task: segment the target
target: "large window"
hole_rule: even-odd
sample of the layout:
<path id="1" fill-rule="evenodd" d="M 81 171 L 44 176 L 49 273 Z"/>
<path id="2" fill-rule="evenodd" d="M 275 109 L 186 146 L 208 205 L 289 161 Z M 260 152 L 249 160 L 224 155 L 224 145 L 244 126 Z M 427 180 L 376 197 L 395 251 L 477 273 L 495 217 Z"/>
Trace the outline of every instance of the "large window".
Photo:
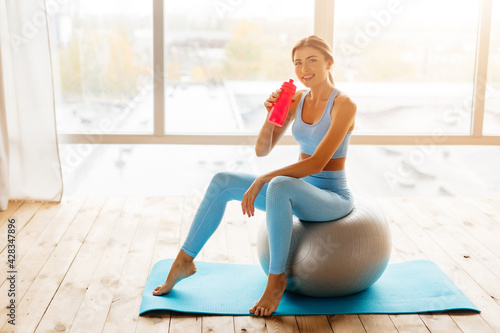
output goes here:
<path id="1" fill-rule="evenodd" d="M 494 1 L 493 4 L 489 51 L 489 57 L 486 92 L 485 96 L 485 106 L 484 129 L 484 133 L 500 135 L 500 1 Z"/>
<path id="2" fill-rule="evenodd" d="M 358 2 L 346 1 L 336 1 L 335 33 L 334 37 L 337 66 L 337 77 L 340 86 L 345 88 L 358 104 L 357 130 L 364 133 L 431 134 L 438 128 L 444 134 L 469 134 L 471 123 L 473 84 L 479 7 L 479 1 L 424 0 L 420 1 L 369 1 L 360 6 Z"/>
<path id="3" fill-rule="evenodd" d="M 280 87 L 281 81 L 294 77 L 290 51 L 297 40 L 313 33 L 314 2 L 282 0 L 276 1 L 181 1 L 164 0 L 164 73 L 154 73 L 165 78 L 165 132 L 170 133 L 228 133 L 256 132 L 264 120 L 263 97 Z M 86 0 L 75 0 L 62 7 L 61 11 L 51 14 L 57 98 L 57 119 L 60 132 L 103 133 L 153 133 L 153 96 L 155 81 L 153 77 L 153 16 L 152 1 Z"/>
<path id="4" fill-rule="evenodd" d="M 254 133 L 259 130 L 265 118 L 263 103 L 269 93 L 280 87 L 282 81 L 295 78 L 290 52 L 294 44 L 300 39 L 313 33 L 314 2 L 297 0 L 210 1 L 202 0 L 180 2 L 172 0 L 164 0 L 165 20 L 164 38 L 165 46 L 165 129 L 167 133 L 177 132 L 192 133 Z"/>
<path id="5" fill-rule="evenodd" d="M 57 122 L 66 193 L 147 194 L 193 194 L 204 189 L 211 173 L 226 170 L 260 173 L 297 161 L 297 146 L 288 133 L 268 158 L 254 158 L 252 145 L 265 117 L 263 100 L 285 80 L 295 78 L 290 52 L 297 40 L 314 33 L 326 38 L 333 46 L 335 58 L 334 75 L 336 86 L 351 96 L 358 106 L 356 127 L 346 167 L 352 188 L 358 193 L 369 195 L 463 195 L 468 187 L 473 194 L 498 195 L 498 178 L 488 185 L 486 179 L 493 179 L 500 162 L 490 158 L 498 155 L 498 148 L 480 145 L 500 145 L 500 4 L 495 0 L 452 1 L 448 0 L 397 1 L 299 0 L 195 0 L 185 1 L 163 0 L 72 0 L 60 5 L 57 13 L 48 8 L 54 73 L 56 84 Z M 469 186 L 459 187 L 456 179 L 465 174 L 474 175 L 466 179 Z M 478 168 L 476 161 L 490 160 L 489 169 Z M 487 86 L 479 80 L 487 75 Z"/>
<path id="6" fill-rule="evenodd" d="M 152 0 L 143 2 L 110 0 L 75 0 L 61 6 L 59 11 L 50 15 L 55 77 L 57 82 L 57 113 L 58 127 L 61 133 L 113 133 L 121 136 L 105 136 L 102 142 L 127 143 L 205 143 L 230 144 L 235 142 L 229 133 L 243 137 L 256 134 L 264 118 L 262 101 L 285 80 L 294 77 L 289 51 L 297 40 L 313 33 L 323 36 L 333 43 L 335 54 L 335 84 L 357 101 L 359 113 L 354 142 L 373 144 L 377 142 L 403 144 L 411 143 L 411 136 L 451 135 L 452 140 L 443 143 L 493 144 L 494 140 L 477 131 L 479 121 L 487 133 L 498 133 L 500 122 L 497 116 L 498 102 L 496 71 L 498 54 L 498 3 L 493 6 L 493 26 L 484 28 L 489 19 L 492 0 L 475 0 L 460 2 L 449 0 L 408 2 L 379 0 L 362 2 L 318 0 L 305 2 L 298 0 L 212 1 L 194 0 L 190 1 Z M 480 37 L 490 31 L 491 35 L 488 77 L 489 86 L 485 93 L 478 89 L 477 75 L 485 77 L 481 70 L 489 57 L 478 57 L 478 52 L 487 47 Z M 79 136 L 62 136 L 63 141 L 83 141 Z M 207 134 L 220 139 L 207 141 Z M 151 137 L 136 137 L 132 134 L 145 134 Z M 471 127 L 476 129 L 472 138 Z M 483 113 L 487 122 L 483 125 Z"/>
<path id="7" fill-rule="evenodd" d="M 137 133 L 152 132 L 153 107 L 152 88 L 153 84 L 152 71 L 152 5 L 150 1 L 139 2 L 132 0 L 73 0 L 65 2 L 57 12 L 49 12 L 56 97 L 57 123 L 59 132 L 88 133 Z"/>

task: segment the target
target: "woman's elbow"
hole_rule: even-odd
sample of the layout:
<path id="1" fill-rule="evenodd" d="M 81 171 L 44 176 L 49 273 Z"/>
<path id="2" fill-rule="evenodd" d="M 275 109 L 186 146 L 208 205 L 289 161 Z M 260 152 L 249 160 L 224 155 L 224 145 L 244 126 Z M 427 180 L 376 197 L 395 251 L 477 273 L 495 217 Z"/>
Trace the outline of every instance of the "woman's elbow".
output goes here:
<path id="1" fill-rule="evenodd" d="M 315 164 L 311 169 L 313 172 L 313 174 L 320 173 L 322 170 L 323 172 L 323 165 L 317 164 Z"/>
<path id="2" fill-rule="evenodd" d="M 268 155 L 269 153 L 269 151 L 268 150 L 264 150 L 256 147 L 255 150 L 256 156 L 259 157 L 263 157 Z"/>
<path id="3" fill-rule="evenodd" d="M 318 173 L 319 173 L 324 170 L 322 169 L 325 167 L 326 163 L 320 159 L 313 156 L 309 158 L 310 162 L 310 166 L 309 168 L 313 174 Z"/>

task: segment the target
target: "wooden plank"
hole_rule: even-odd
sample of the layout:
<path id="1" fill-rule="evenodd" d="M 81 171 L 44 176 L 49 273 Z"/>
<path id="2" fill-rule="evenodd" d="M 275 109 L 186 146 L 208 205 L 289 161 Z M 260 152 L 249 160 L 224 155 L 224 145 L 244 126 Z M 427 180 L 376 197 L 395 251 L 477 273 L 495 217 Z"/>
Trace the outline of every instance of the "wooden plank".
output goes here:
<path id="1" fill-rule="evenodd" d="M 133 236 L 140 219 L 140 213 L 145 201 L 145 198 L 128 197 L 116 224 L 102 254 L 96 253 L 96 257 L 100 258 L 98 266 L 92 279 L 87 289 L 83 300 L 71 327 L 70 332 L 101 332 L 105 323 L 109 309 L 113 301 L 113 296 L 118 293 L 126 292 L 122 290 L 118 291 L 117 288 Z"/>
<path id="2" fill-rule="evenodd" d="M 492 217 L 473 204 L 457 198 L 457 203 L 461 210 L 456 210 L 456 204 L 451 204 L 446 201 L 442 202 L 444 210 L 457 222 L 456 225 L 459 225 L 488 249 L 500 259 L 500 243 L 497 236 L 499 230 L 499 226 Z"/>
<path id="3" fill-rule="evenodd" d="M 170 333 L 176 333 L 197 332 L 201 332 L 202 322 L 202 316 L 195 314 L 184 314 L 172 312 L 171 317 Z"/>
<path id="4" fill-rule="evenodd" d="M 29 219 L 29 223 L 19 231 L 16 227 L 16 240 L 23 246 L 16 246 L 16 264 L 19 265 L 28 251 L 36 242 L 36 240 L 43 232 L 51 222 L 60 208 L 60 204 L 49 203 L 45 203 L 37 210 L 35 215 Z M 5 270 L 0 271 L 0 285 L 6 282 L 7 271 Z M 0 255 L 7 260 L 7 249 L 5 245 Z M 7 230 L 1 232 L 5 235 L 7 235 Z M 3 240 L 7 241 L 7 237 L 1 239 Z M 22 210 L 24 205 L 18 208 Z"/>
<path id="5" fill-rule="evenodd" d="M 17 210 L 24 202 L 25 201 L 9 201 L 7 209 L 4 211 L 0 211 L 0 226 L 4 227 L 3 226 L 3 225 L 8 223 L 8 219 L 12 217 L 16 217 L 14 215 Z"/>
<path id="6" fill-rule="evenodd" d="M 394 315 L 390 315 L 390 318 L 399 333 L 407 332 L 410 333 L 428 333 L 429 330 L 422 320 L 418 314 L 396 314 Z"/>
<path id="7" fill-rule="evenodd" d="M 262 333 L 267 333 L 266 320 L 264 317 L 259 317 L 248 315 L 249 316 L 234 316 L 234 322 L 235 332 L 239 332 Z"/>
<path id="8" fill-rule="evenodd" d="M 231 333 L 235 332 L 233 316 L 220 316 L 204 315 L 202 318 L 202 332 L 205 333 L 215 332 L 226 333 Z"/>
<path id="9" fill-rule="evenodd" d="M 466 197 L 459 197 L 458 200 L 467 202 L 475 206 L 486 215 L 494 222 L 500 225 L 500 203 L 496 203 L 492 198 L 488 198 Z"/>
<path id="10" fill-rule="evenodd" d="M 458 210 L 456 205 L 450 205 L 443 201 L 443 205 L 445 203 L 447 208 L 443 207 L 447 214 L 451 216 L 457 222 L 456 225 L 459 225 L 465 229 L 500 259 L 500 243 L 497 236 L 499 231 L 498 228 L 498 223 L 493 220 L 492 218 L 470 204 L 466 202 L 461 202 Z M 439 198 L 436 198 L 436 202 L 439 202 Z"/>
<path id="11" fill-rule="evenodd" d="M 456 237 L 457 233 L 449 231 L 453 229 L 455 231 L 459 230 L 455 218 L 448 218 L 447 214 L 456 216 L 454 207 L 456 207 L 449 199 L 429 200 L 423 200 L 423 203 L 429 208 L 428 212 L 438 219 L 440 224 L 444 226 L 440 232 L 437 226 L 427 231 L 442 247 L 461 267 L 487 294 L 488 301 L 493 301 L 497 303 L 493 304 L 484 304 L 485 308 L 480 307 L 482 311 L 480 317 L 494 330 L 500 330 L 500 323 L 497 321 L 500 316 L 500 292 L 499 288 L 500 280 L 486 267 L 479 261 L 469 255 L 462 255 L 465 251 L 451 239 L 451 233 Z M 465 325 L 472 330 L 482 329 L 483 323 L 478 320 L 470 314 L 455 315 L 454 320 Z M 467 205 L 462 203 L 460 207 L 461 213 L 470 218 Z M 438 207 L 446 210 L 444 214 Z M 483 222 L 488 224 L 488 228 L 491 226 L 490 222 Z M 480 212 L 472 212 L 477 216 Z M 471 297 L 472 302 L 478 303 Z M 466 287 L 459 286 L 464 290 Z"/>
<path id="12" fill-rule="evenodd" d="M 333 332 L 328 319 L 326 315 L 297 315 L 296 318 L 299 329 L 301 333 L 329 333 Z"/>
<path id="13" fill-rule="evenodd" d="M 361 322 L 358 315 L 329 315 L 327 317 L 330 322 L 330 326 L 332 327 L 333 332 L 338 333 L 365 333 L 366 331 Z"/>
<path id="14" fill-rule="evenodd" d="M 500 254 L 494 253 L 478 239 L 470 233 L 470 229 L 458 220 L 455 215 L 445 213 L 444 211 L 449 212 L 456 210 L 456 205 L 460 205 L 461 217 L 477 215 L 478 208 L 471 203 L 455 197 L 453 201 L 438 201 L 430 207 L 430 213 L 436 214 L 444 221 L 439 221 L 444 225 L 440 228 L 459 243 L 463 249 L 464 257 L 470 261 L 478 261 L 498 279 L 500 278 Z M 500 224 L 497 228 L 500 234 Z M 497 286 L 492 287 L 497 289 Z"/>
<path id="15" fill-rule="evenodd" d="M 478 260 L 498 278 L 500 278 L 500 257 L 498 253 L 494 253 L 482 243 L 481 239 L 476 238 L 471 232 L 471 228 L 466 227 L 465 224 L 469 224 L 467 220 L 462 223 L 454 216 L 453 220 L 447 218 L 448 223 L 447 224 L 446 232 L 450 234 L 456 241 L 460 243 L 465 250 L 469 253 L 467 255 L 469 259 Z M 478 207 L 468 200 L 464 200 L 464 198 L 453 198 L 452 206 L 447 202 L 439 203 L 438 206 L 444 208 L 449 212 L 454 210 L 455 206 L 459 205 L 461 213 L 460 217 L 476 215 L 478 209 L 484 212 L 487 216 L 491 216 L 488 213 L 483 211 L 482 207 Z M 498 230 L 500 233 L 500 224 Z"/>
<path id="16" fill-rule="evenodd" d="M 432 332 L 461 333 L 462 331 L 457 325 L 453 319 L 445 312 L 428 312 L 430 313 L 421 314 L 420 317 L 425 324 L 429 329 Z"/>
<path id="17" fill-rule="evenodd" d="M 376 332 L 388 332 L 386 333 L 393 332 L 398 332 L 394 324 L 388 315 L 366 314 L 360 314 L 359 316 L 362 323 L 367 333 Z"/>
<path id="18" fill-rule="evenodd" d="M 446 213 L 447 212 L 442 209 L 448 207 L 451 211 L 453 204 L 450 205 L 450 200 L 422 199 L 425 206 L 426 210 L 419 209 L 414 203 L 406 206 L 406 210 L 415 217 L 415 221 L 426 231 L 428 235 L 436 241 L 476 282 L 494 299 L 500 301 L 500 279 L 487 268 L 482 261 L 477 260 L 466 247 L 461 245 L 456 239 L 460 240 L 467 245 L 475 241 L 458 226 L 455 219 Z M 467 215 L 466 207 L 461 206 L 461 211 Z M 433 221 L 439 221 L 439 225 L 431 222 Z M 495 264 L 498 261 L 492 261 L 491 264 Z"/>
<path id="19" fill-rule="evenodd" d="M 271 316 L 268 318 L 266 318 L 267 332 L 270 333 L 279 333 L 283 332 L 292 333 L 297 333 L 301 332 L 299 329 L 297 321 L 296 316 L 291 315 L 287 316 Z"/>
<path id="20" fill-rule="evenodd" d="M 474 221 L 473 225 L 481 226 L 485 230 L 492 232 L 498 230 L 498 224 L 496 220 L 497 217 L 493 215 L 487 213 L 477 207 L 472 203 L 466 200 L 459 198 L 453 198 L 453 200 L 445 197 L 443 198 L 437 197 L 439 198 L 432 198 L 435 204 L 441 203 L 450 206 L 450 203 L 453 208 L 452 210 L 446 209 L 445 211 L 450 215 L 454 217 L 461 216 L 460 221 Z M 427 201 L 431 200 L 431 198 L 422 198 L 422 201 Z M 466 226 L 469 224 L 461 224 Z M 463 212 L 466 214 L 459 214 Z"/>
<path id="21" fill-rule="evenodd" d="M 490 197 L 489 198 L 485 198 L 486 202 L 487 202 L 494 207 L 496 207 L 498 211 L 499 209 L 500 211 L 500 198 Z M 498 223 L 500 224 L 500 219 L 498 218 L 498 214 L 495 214 L 494 216 L 494 220 Z"/>
<path id="22" fill-rule="evenodd" d="M 96 219 L 90 231 L 67 272 L 61 284 L 37 328 L 36 332 L 62 331 L 61 330 L 69 331 L 83 299 L 87 288 L 91 281 L 105 247 L 111 235 L 125 201 L 124 199 L 116 198 L 108 198 Z"/>
<path id="23" fill-rule="evenodd" d="M 19 207 L 11 217 L 15 219 L 16 233 L 21 234 L 23 229 L 37 212 L 43 204 L 40 202 L 26 202 L 21 206 Z M 0 227 L 0 235 L 7 235 L 8 227 L 8 223 L 3 223 Z M 0 240 L 0 250 L 3 251 L 7 244 L 7 237 L 2 237 Z M 8 219 L 4 220 L 8 222 Z"/>
<path id="24" fill-rule="evenodd" d="M 42 269 L 66 231 L 68 227 L 73 221 L 85 199 L 83 198 L 66 198 L 62 204 L 60 209 L 43 233 L 38 236 L 35 242 L 30 248 L 21 262 L 17 264 L 17 277 L 16 298 L 18 309 L 23 301 L 23 299 L 35 279 L 44 279 L 48 276 L 37 276 Z M 3 306 L 0 310 L 0 327 L 3 327 L 7 321 L 7 309 Z M 5 282 L 0 288 L 0 295 L 7 295 L 8 286 Z M 18 319 L 25 323 L 22 325 L 29 325 L 30 318 L 19 317 L 18 311 Z M 17 239 L 17 245 L 19 249 L 25 246 L 23 239 Z"/>
<path id="25" fill-rule="evenodd" d="M 134 233 L 134 236 L 126 259 L 124 268 L 107 317 L 103 332 L 116 332 L 135 331 L 143 292 L 147 279 L 156 237 L 160 221 L 162 198 L 156 197 L 148 197 L 141 211 L 141 216 L 140 221 Z"/>
<path id="26" fill-rule="evenodd" d="M 485 323 L 480 317 L 475 314 L 469 312 L 461 311 L 454 311 L 452 317 L 455 322 L 461 327 L 464 332 L 498 332 L 497 328 L 498 326 L 498 316 L 494 322 L 486 322 L 491 325 L 487 326 Z"/>
<path id="27" fill-rule="evenodd" d="M 161 260 L 169 258 L 175 258 L 180 248 L 180 234 L 182 214 L 185 198 L 180 196 L 176 197 L 165 197 L 162 205 L 159 228 L 156 239 L 152 258 L 148 272 L 149 275 L 154 264 Z M 170 324 L 170 311 L 154 311 L 140 316 L 138 320 L 136 332 L 140 333 L 143 332 L 168 332 Z"/>
<path id="28" fill-rule="evenodd" d="M 409 203 L 407 199 L 395 200 L 380 202 L 384 204 L 384 209 L 391 210 L 391 214 L 398 215 L 394 220 L 408 237 L 410 237 L 417 246 L 426 254 L 429 259 L 433 261 L 449 276 L 452 281 L 461 281 L 460 287 L 465 294 L 478 306 L 482 309 L 489 305 L 490 310 L 485 313 L 488 321 L 491 320 L 491 316 L 497 314 L 497 310 L 491 307 L 491 301 L 498 307 L 477 283 L 464 271 L 460 267 L 440 246 L 430 237 L 426 233 L 414 220 L 414 216 L 406 213 L 406 207 Z M 486 332 L 492 332 L 491 328 L 482 317 L 483 313 L 480 315 L 473 315 L 469 317 L 468 321 L 462 321 L 452 313 L 449 314 L 462 330 L 469 331 L 475 327 L 481 327 Z M 421 206 L 421 210 L 426 208 Z"/>
<path id="29" fill-rule="evenodd" d="M 171 313 L 170 311 L 162 310 L 155 310 L 157 311 L 148 312 L 140 316 L 138 320 L 136 331 L 138 333 L 146 332 L 150 333 L 159 332 L 157 333 L 169 332 Z"/>
<path id="30" fill-rule="evenodd" d="M 494 222 L 500 224 L 500 198 L 486 197 L 479 198 L 475 197 L 465 197 L 461 199 L 463 199 L 473 203 L 484 211 L 488 215 L 492 218 Z"/>
<path id="31" fill-rule="evenodd" d="M 365 333 L 366 331 L 358 315 L 330 315 L 326 317 L 328 317 L 331 327 L 335 333 Z"/>
<path id="32" fill-rule="evenodd" d="M 57 244 L 54 250 L 47 259 L 37 277 L 26 292 L 17 309 L 17 315 L 22 319 L 17 326 L 18 330 L 22 332 L 33 332 L 36 328 L 53 298 L 87 235 L 93 224 L 105 200 L 104 198 L 92 197 L 86 200 L 76 216 L 70 215 L 65 217 L 72 222 L 67 228 L 63 236 Z"/>

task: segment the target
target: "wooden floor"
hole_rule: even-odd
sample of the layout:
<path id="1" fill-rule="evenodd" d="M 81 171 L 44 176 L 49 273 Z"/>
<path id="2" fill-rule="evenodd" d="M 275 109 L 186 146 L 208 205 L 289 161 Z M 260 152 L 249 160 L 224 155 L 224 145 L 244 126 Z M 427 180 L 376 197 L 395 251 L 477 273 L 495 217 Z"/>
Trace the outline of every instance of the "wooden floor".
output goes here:
<path id="1" fill-rule="evenodd" d="M 17 274 L 16 295 L 17 303 L 16 316 L 17 332 L 284 332 L 500 332 L 500 199 L 476 198 L 373 198 L 381 207 L 390 221 L 393 235 L 393 250 L 391 263 L 425 258 L 434 261 L 482 311 L 479 315 L 465 311 L 408 315 L 273 316 L 269 318 L 258 318 L 251 316 L 207 316 L 183 315 L 166 311 L 138 316 L 142 292 L 152 265 L 161 259 L 174 257 L 187 233 L 191 220 L 200 198 L 188 197 L 66 197 L 61 204 L 10 202 L 8 210 L 0 213 L 0 247 L 4 264 L 7 259 L 7 246 L 8 218 L 14 218 L 16 227 L 16 264 Z M 231 202 L 223 222 L 196 260 L 239 263 L 257 263 L 256 238 L 259 225 L 264 219 L 264 212 L 259 212 L 251 219 L 246 219 L 239 210 L 239 203 Z M 10 285 L 7 280 L 7 265 L 0 273 L 2 305 L 0 319 L 1 332 L 16 332 L 7 322 L 7 296 Z"/>

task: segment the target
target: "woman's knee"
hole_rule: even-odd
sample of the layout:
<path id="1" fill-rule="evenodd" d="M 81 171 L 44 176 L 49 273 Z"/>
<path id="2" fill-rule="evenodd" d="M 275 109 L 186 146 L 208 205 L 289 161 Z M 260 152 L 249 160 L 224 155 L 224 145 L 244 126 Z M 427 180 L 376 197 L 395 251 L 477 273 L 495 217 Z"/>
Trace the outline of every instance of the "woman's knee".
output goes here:
<path id="1" fill-rule="evenodd" d="M 206 192 L 206 196 L 209 197 L 217 196 L 218 195 L 228 188 L 234 176 L 232 173 L 224 171 L 225 172 L 219 172 L 217 173 L 213 176 L 208 188 Z"/>
<path id="2" fill-rule="evenodd" d="M 278 195 L 283 195 L 293 190 L 294 187 L 298 180 L 297 178 L 286 176 L 277 176 L 272 179 L 269 183 L 267 191 L 269 195 L 274 193 Z"/>
<path id="3" fill-rule="evenodd" d="M 225 187 L 230 184 L 232 178 L 234 178 L 234 174 L 230 172 L 224 171 L 216 173 L 213 177 L 212 176 L 211 185 Z"/>
<path id="4" fill-rule="evenodd" d="M 225 192 L 227 193 L 231 192 L 230 189 L 247 189 L 252 183 L 255 179 L 255 176 L 243 173 L 223 171 L 224 172 L 219 172 L 214 175 L 207 190 L 206 196 L 211 197 L 216 197 Z M 237 199 L 235 196 L 235 198 L 231 197 L 230 199 Z"/>

